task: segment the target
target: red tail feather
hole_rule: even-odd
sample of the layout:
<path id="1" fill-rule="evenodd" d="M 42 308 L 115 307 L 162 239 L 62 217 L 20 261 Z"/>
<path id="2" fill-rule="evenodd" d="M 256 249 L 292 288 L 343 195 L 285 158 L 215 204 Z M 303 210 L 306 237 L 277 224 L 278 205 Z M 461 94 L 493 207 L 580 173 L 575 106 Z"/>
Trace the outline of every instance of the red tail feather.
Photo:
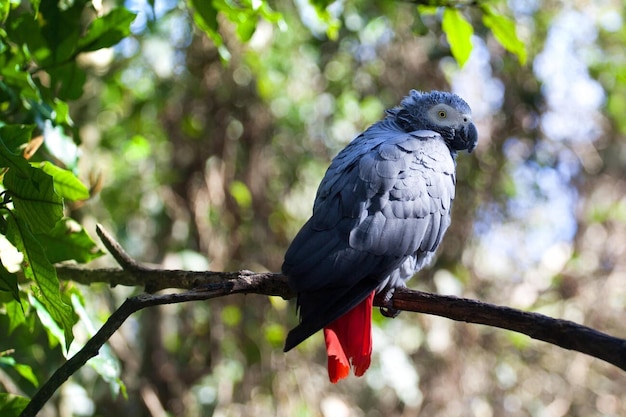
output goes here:
<path id="1" fill-rule="evenodd" d="M 348 376 L 351 362 L 355 376 L 362 376 L 370 366 L 372 347 L 371 323 L 373 299 L 376 292 L 372 292 L 366 299 L 351 310 L 324 328 L 324 333 L 328 358 L 328 371 L 330 380 L 333 384 Z"/>

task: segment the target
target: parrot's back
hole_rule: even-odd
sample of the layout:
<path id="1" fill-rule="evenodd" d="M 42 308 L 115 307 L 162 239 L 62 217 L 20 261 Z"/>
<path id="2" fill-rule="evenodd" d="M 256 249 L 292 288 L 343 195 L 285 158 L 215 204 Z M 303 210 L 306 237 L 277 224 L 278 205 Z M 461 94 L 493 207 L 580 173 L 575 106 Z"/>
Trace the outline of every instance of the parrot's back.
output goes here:
<path id="1" fill-rule="evenodd" d="M 312 215 L 294 239 L 286 254 L 282 270 L 289 278 L 290 287 L 297 292 L 300 322 L 287 336 L 285 351 L 289 350 L 323 327 L 327 350 L 329 379 L 334 383 L 347 376 L 351 367 L 357 376 L 363 374 L 370 365 L 372 348 L 371 316 L 375 292 L 382 292 L 383 303 L 390 301 L 394 291 L 431 259 L 450 223 L 450 212 L 455 192 L 455 157 L 458 150 L 471 152 L 477 144 L 478 136 L 468 104 L 455 94 L 436 91 L 425 93 L 412 90 L 397 107 L 389 110 L 385 119 L 373 125 L 354 140 L 333 160 L 318 189 Z M 393 318 L 397 313 L 388 302 L 382 313 Z"/>
<path id="2" fill-rule="evenodd" d="M 430 260 L 450 222 L 450 210 L 454 195 L 454 159 L 441 136 L 431 131 L 403 132 L 393 121 L 385 120 L 374 125 L 354 140 L 333 160 L 318 190 L 312 216 L 294 239 L 285 256 L 283 271 L 290 279 L 290 285 L 298 294 L 301 324 L 290 333 L 284 349 L 288 350 L 351 309 L 375 290 L 400 286 Z"/>

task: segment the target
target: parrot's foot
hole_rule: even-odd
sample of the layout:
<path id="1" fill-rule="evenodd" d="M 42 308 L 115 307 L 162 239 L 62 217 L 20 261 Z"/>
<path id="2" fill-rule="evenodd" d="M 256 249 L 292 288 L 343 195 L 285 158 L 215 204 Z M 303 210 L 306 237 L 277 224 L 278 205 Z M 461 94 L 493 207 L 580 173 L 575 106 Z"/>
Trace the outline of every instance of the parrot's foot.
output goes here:
<path id="1" fill-rule="evenodd" d="M 393 305 L 392 300 L 395 289 L 393 288 L 387 288 L 384 293 L 383 300 L 384 306 L 380 307 L 380 311 L 383 316 L 390 318 L 394 318 L 399 315 L 401 311 L 396 309 L 391 305 Z"/>

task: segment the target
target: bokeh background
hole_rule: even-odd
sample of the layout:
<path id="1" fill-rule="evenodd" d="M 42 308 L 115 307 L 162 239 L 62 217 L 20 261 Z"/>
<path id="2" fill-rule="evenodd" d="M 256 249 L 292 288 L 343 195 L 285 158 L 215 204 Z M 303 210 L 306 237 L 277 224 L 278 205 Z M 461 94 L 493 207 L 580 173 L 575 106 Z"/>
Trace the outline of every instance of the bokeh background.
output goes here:
<path id="1" fill-rule="evenodd" d="M 135 259 L 170 269 L 279 271 L 287 244 L 310 214 L 317 186 L 333 156 L 361 131 L 379 119 L 411 89 L 454 91 L 470 103 L 479 132 L 479 145 L 472 155 L 459 155 L 453 221 L 434 264 L 408 283 L 412 288 L 473 298 L 572 320 L 619 337 L 626 337 L 626 29 L 623 2 L 534 0 L 495 2 L 494 6 L 511 17 L 527 49 L 526 64 L 505 50 L 482 23 L 480 11 L 469 2 L 460 9 L 474 28 L 471 57 L 461 69 L 452 57 L 441 26 L 441 9 L 418 8 L 414 2 L 338 0 L 321 17 L 306 0 L 269 2 L 280 18 L 237 24 L 218 14 L 223 44 L 219 48 L 195 23 L 188 3 L 171 0 L 129 0 L 124 5 L 138 14 L 129 37 L 116 46 L 79 57 L 89 74 L 83 95 L 69 107 L 83 143 L 76 149 L 68 144 L 67 154 L 79 152 L 81 178 L 102 176 L 101 192 L 71 214 L 93 231 L 96 221 L 105 225 Z M 495 417 L 626 416 L 626 374 L 612 365 L 507 331 L 407 312 L 392 321 L 375 312 L 373 365 L 365 376 L 329 384 L 322 336 L 316 335 L 288 354 L 281 352 L 286 332 L 297 323 L 294 304 L 281 299 L 250 295 L 147 309 L 134 316 L 110 340 L 112 374 L 123 381 L 126 397 L 87 366 L 69 380 L 45 410 L 46 416 L 366 416 Z M 142 289 L 95 286 L 81 288 L 90 318 L 98 325 L 128 296 Z M 32 350 L 41 380 L 63 362 L 59 347 L 50 351 L 44 332 Z M 12 373 L 2 373 L 3 384 L 32 395 L 34 388 Z M 9 336 L 17 347 L 25 340 L 18 329 Z M 106 256 L 89 267 L 114 266 Z M 76 332 L 79 343 L 89 336 L 78 327 Z"/>

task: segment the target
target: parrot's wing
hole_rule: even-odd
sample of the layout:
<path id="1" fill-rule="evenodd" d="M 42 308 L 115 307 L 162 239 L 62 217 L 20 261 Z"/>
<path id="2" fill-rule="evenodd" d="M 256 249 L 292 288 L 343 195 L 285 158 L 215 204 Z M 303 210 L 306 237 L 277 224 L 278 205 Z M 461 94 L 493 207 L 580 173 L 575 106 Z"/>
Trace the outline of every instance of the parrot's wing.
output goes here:
<path id="1" fill-rule="evenodd" d="M 333 160 L 318 190 L 312 216 L 295 238 L 285 256 L 283 272 L 290 277 L 290 286 L 299 293 L 298 301 L 302 323 L 289 334 L 285 349 L 289 349 L 351 309 L 379 286 L 389 274 L 411 256 L 417 256 L 417 265 L 437 248 L 450 221 L 449 212 L 454 195 L 454 160 L 440 135 L 432 131 L 403 132 L 392 123 L 384 121 L 374 125 L 351 143 Z"/>

